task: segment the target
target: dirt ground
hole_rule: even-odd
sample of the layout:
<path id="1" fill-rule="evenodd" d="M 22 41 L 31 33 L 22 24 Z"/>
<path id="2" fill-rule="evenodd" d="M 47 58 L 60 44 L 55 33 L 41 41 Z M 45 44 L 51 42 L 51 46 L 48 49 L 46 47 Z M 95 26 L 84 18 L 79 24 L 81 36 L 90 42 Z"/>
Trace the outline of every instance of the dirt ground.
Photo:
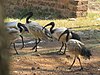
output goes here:
<path id="1" fill-rule="evenodd" d="M 25 45 L 26 47 L 21 50 L 19 49 L 20 47 L 19 45 L 19 48 L 17 47 L 19 54 L 20 55 L 16 55 L 14 50 L 11 50 L 11 55 L 10 68 L 11 72 L 10 70 L 11 75 L 100 75 L 100 42 L 99 42 L 94 39 L 83 39 L 85 40 L 81 40 L 86 44 L 86 47 L 90 49 L 92 53 L 92 56 L 90 60 L 86 60 L 82 58 L 81 59 L 82 64 L 84 68 L 83 71 L 79 71 L 80 67 L 79 63 L 76 59 L 76 61 L 73 68 L 70 70 L 68 69 L 70 66 L 73 60 L 72 58 L 68 58 L 68 56 L 66 59 L 66 56 L 67 55 L 69 55 L 67 51 L 66 54 L 66 55 L 59 55 L 61 54 L 57 54 L 57 52 L 60 48 L 60 43 L 56 41 L 49 41 L 43 42 L 42 40 L 38 46 L 38 52 L 34 52 L 34 50 L 31 50 L 31 49 L 34 44 L 35 43 L 29 43 Z M 27 40 L 29 41 L 25 41 L 28 42 L 32 40 Z"/>

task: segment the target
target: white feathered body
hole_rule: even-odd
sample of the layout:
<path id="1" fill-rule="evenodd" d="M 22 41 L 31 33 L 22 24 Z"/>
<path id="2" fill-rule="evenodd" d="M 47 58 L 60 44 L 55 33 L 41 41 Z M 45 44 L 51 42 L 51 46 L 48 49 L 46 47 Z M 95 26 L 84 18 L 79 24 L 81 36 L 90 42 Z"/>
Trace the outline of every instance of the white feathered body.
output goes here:
<path id="1" fill-rule="evenodd" d="M 18 22 L 14 21 L 12 22 L 6 22 L 5 25 L 6 27 L 11 28 L 17 28 L 15 29 L 19 28 L 17 26 Z"/>
<path id="2" fill-rule="evenodd" d="M 83 43 L 79 41 L 74 39 L 70 39 L 67 43 L 67 47 L 70 53 L 78 55 L 80 55 L 80 52 L 83 47 L 85 47 Z"/>
<path id="3" fill-rule="evenodd" d="M 43 38 L 43 40 L 47 40 L 48 39 L 46 35 L 45 36 L 45 32 L 41 29 L 43 29 L 43 27 L 39 25 L 39 23 L 33 21 L 27 24 L 26 22 L 25 26 L 26 26 L 33 37 L 33 38 L 38 39 L 39 37 L 42 41 Z"/>
<path id="4" fill-rule="evenodd" d="M 11 42 L 15 42 L 19 37 L 20 34 L 19 30 L 18 30 L 14 28 L 7 28 L 7 31 L 9 35 L 9 38 Z"/>
<path id="5" fill-rule="evenodd" d="M 64 27 L 60 28 L 58 28 L 54 29 L 54 33 L 52 33 L 52 36 L 56 39 L 58 40 L 58 38 L 61 43 L 62 42 L 66 43 L 66 36 L 69 34 L 64 34 L 63 37 L 62 35 L 60 39 L 59 39 L 60 35 L 66 30 L 68 29 Z M 72 36 L 70 32 L 69 37 L 70 38 Z"/>
<path id="6" fill-rule="evenodd" d="M 69 53 L 74 54 L 72 55 L 79 56 L 80 55 L 86 58 L 87 59 L 88 58 L 89 60 L 91 55 L 92 55 L 90 51 L 91 50 L 89 50 L 85 47 L 84 43 L 83 43 L 79 41 L 74 39 L 70 39 L 67 43 L 67 46 Z"/>
<path id="7" fill-rule="evenodd" d="M 18 26 L 17 26 L 19 22 L 15 21 L 11 21 L 13 22 L 6 22 L 5 25 L 6 27 L 11 29 L 12 28 L 16 28 L 14 29 L 19 30 Z M 23 28 L 23 30 L 20 34 L 24 35 L 22 34 L 28 34 L 28 32 L 26 32 Z"/>

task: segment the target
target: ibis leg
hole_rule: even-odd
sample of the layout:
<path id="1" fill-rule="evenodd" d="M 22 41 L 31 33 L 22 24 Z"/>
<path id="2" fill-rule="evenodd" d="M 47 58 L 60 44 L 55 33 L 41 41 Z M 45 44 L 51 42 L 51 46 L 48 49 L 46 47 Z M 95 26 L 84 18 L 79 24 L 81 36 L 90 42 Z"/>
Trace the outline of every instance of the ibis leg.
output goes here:
<path id="1" fill-rule="evenodd" d="M 36 48 L 37 44 L 37 38 L 35 41 L 35 45 L 32 49 L 32 50 Z"/>
<path id="2" fill-rule="evenodd" d="M 76 58 L 79 60 L 79 61 L 81 69 L 79 70 L 83 70 L 83 68 L 79 57 Z"/>
<path id="3" fill-rule="evenodd" d="M 69 68 L 70 70 L 72 68 L 75 62 L 76 58 L 76 57 L 75 55 L 73 62 Z"/>
<path id="4" fill-rule="evenodd" d="M 16 52 L 16 54 L 19 54 L 17 51 L 15 44 L 16 43 L 13 43 L 14 49 Z"/>
<path id="5" fill-rule="evenodd" d="M 64 45 L 63 41 L 60 49 L 58 52 L 62 52 L 61 51 Z"/>
<path id="6" fill-rule="evenodd" d="M 37 46 L 40 42 L 42 40 L 38 39 L 38 43 L 36 38 L 36 43 L 35 46 L 31 49 L 33 50 L 34 48 L 36 53 L 37 51 Z"/>
<path id="7" fill-rule="evenodd" d="M 21 34 L 20 36 L 22 40 L 22 45 L 21 49 L 24 48 L 24 43 L 23 36 Z"/>
<path id="8" fill-rule="evenodd" d="M 65 42 L 65 47 L 63 55 L 64 53 L 65 55 L 66 49 L 66 44 Z"/>
<path id="9" fill-rule="evenodd" d="M 42 40 L 38 39 L 38 43 L 37 41 L 36 46 L 35 52 L 37 52 L 37 46 L 40 42 Z"/>

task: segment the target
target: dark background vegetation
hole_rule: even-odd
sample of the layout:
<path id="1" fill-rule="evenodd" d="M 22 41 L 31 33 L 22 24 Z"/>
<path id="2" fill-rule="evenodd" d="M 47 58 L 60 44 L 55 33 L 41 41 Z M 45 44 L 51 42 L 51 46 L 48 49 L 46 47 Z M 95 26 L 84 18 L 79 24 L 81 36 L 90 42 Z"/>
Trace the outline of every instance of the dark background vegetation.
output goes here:
<path id="1" fill-rule="evenodd" d="M 6 13 L 7 17 L 14 18 L 19 18 L 24 14 L 30 11 L 32 11 L 34 14 L 33 13 L 34 19 L 61 19 L 65 18 L 66 20 L 66 18 L 75 17 L 82 17 L 87 15 L 87 11 L 88 7 L 87 8 L 88 1 L 86 0 L 81 1 L 79 0 L 80 1 L 70 0 L 7 0 L 5 4 Z"/>

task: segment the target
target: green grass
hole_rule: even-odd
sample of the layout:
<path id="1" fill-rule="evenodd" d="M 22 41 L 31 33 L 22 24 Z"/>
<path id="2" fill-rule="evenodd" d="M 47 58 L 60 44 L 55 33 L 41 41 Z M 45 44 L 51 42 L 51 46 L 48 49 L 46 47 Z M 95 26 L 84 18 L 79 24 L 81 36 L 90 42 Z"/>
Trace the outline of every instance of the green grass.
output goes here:
<path id="1" fill-rule="evenodd" d="M 100 0 L 96 0 L 96 2 L 100 2 Z"/>
<path id="2" fill-rule="evenodd" d="M 39 24 L 43 26 L 51 22 L 55 22 L 57 28 L 58 27 L 67 27 L 68 28 L 79 27 L 84 26 L 81 28 L 74 28 L 77 30 L 92 29 L 100 29 L 100 20 L 95 20 L 98 18 L 100 18 L 100 14 L 94 13 L 88 13 L 87 17 L 81 17 L 76 19 L 76 21 L 71 21 L 68 19 L 61 19 L 47 20 L 36 20 L 33 18 L 30 19 L 39 23 Z M 14 21 L 15 20 L 20 22 L 25 23 L 25 18 L 20 21 L 19 19 L 7 18 L 4 20 L 7 22 Z M 86 26 L 91 26 L 89 27 L 84 27 Z"/>
<path id="3" fill-rule="evenodd" d="M 89 2 L 94 2 L 98 3 L 99 2 L 100 4 L 100 0 L 94 0 L 96 1 L 91 1 Z"/>

